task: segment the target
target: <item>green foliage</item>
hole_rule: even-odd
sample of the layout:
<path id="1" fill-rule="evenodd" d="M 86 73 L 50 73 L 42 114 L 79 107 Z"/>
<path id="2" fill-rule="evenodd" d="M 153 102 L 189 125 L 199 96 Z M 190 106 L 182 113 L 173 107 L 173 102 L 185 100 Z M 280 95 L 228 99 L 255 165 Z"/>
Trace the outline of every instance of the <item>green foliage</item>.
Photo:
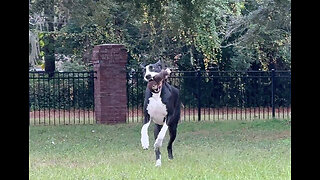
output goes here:
<path id="1" fill-rule="evenodd" d="M 250 1 L 244 4 L 247 9 L 245 13 L 246 15 L 233 22 L 230 27 L 230 34 L 234 34 L 233 41 L 233 49 L 234 53 L 231 59 L 233 69 L 247 69 L 260 70 L 281 69 L 285 69 L 287 70 L 291 68 L 291 5 L 291 1 L 287 0 L 279 1 L 267 0 L 265 1 Z"/>
<path id="2" fill-rule="evenodd" d="M 46 12 L 43 16 L 55 16 L 58 22 L 53 24 L 55 36 L 55 53 L 74 58 L 74 63 L 86 64 L 90 63 L 91 52 L 94 45 L 106 43 L 120 43 L 125 45 L 129 53 L 129 59 L 128 64 L 134 68 L 142 62 L 154 62 L 160 59 L 172 67 L 177 67 L 182 70 L 217 68 L 221 70 L 242 70 L 253 69 L 268 70 L 272 68 L 281 69 L 290 69 L 291 63 L 291 0 L 285 0 L 255 0 L 251 1 L 217 0 L 168 0 L 158 1 L 154 0 L 130 1 L 101 0 L 97 1 L 88 0 L 64 1 L 47 1 L 33 0 L 30 6 L 30 15 L 41 13 L 45 6 L 53 6 L 55 10 Z"/>

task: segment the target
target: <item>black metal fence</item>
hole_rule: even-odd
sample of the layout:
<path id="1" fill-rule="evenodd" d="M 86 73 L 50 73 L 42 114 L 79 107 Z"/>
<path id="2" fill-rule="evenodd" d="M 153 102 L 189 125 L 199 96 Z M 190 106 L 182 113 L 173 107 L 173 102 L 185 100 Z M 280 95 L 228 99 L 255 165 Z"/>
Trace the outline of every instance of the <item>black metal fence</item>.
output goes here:
<path id="1" fill-rule="evenodd" d="M 94 72 L 56 72 L 52 75 L 45 72 L 29 72 L 29 123 L 31 125 L 38 125 L 81 124 L 95 124 L 94 113 Z"/>
<path id="2" fill-rule="evenodd" d="M 181 109 L 181 121 L 198 121 L 203 120 L 208 121 L 231 120 L 241 120 L 270 119 L 274 118 L 281 119 L 291 119 L 291 71 L 273 71 L 184 71 L 172 72 L 168 80 L 169 83 L 180 89 Z M 134 73 L 128 73 L 127 89 L 128 95 L 128 122 L 142 122 L 143 116 L 142 112 L 146 83 L 143 79 L 142 72 L 136 72 Z"/>
<path id="3" fill-rule="evenodd" d="M 181 109 L 181 121 L 203 121 L 238 120 L 270 119 L 274 118 L 281 119 L 291 119 L 291 71 L 184 71 L 176 71 L 171 73 L 169 79 L 169 83 L 180 89 Z M 30 107 L 29 122 L 30 125 L 48 125 L 71 124 L 96 124 L 94 112 L 94 72 L 56 72 L 51 77 L 48 73 L 42 72 L 29 72 L 29 109 Z M 142 122 L 143 118 L 143 106 L 146 83 L 143 79 L 142 72 L 127 73 L 127 97 L 128 103 L 127 122 Z"/>

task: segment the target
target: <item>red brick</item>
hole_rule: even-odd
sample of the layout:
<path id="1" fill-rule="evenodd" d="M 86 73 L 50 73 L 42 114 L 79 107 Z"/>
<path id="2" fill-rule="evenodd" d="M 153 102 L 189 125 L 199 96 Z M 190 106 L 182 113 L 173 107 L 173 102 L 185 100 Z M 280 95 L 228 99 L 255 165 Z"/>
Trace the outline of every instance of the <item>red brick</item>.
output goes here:
<path id="1" fill-rule="evenodd" d="M 123 45 L 115 44 L 102 44 L 94 47 L 92 55 L 92 60 L 94 64 L 94 70 L 97 71 L 97 79 L 95 79 L 95 108 L 96 120 L 100 123 L 114 124 L 119 123 L 125 123 L 126 119 L 127 111 L 126 82 L 126 75 L 125 66 L 127 62 L 127 52 Z"/>

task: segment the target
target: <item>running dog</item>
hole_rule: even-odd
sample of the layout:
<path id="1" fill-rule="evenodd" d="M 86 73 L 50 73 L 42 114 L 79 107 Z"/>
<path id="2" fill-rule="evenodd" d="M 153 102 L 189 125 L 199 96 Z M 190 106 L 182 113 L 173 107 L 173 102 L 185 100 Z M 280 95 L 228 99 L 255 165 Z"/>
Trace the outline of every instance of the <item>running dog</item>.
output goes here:
<path id="1" fill-rule="evenodd" d="M 171 72 L 168 68 L 164 70 L 161 61 L 158 61 L 157 63 L 144 66 L 141 65 L 144 71 L 144 80 L 152 84 L 151 88 L 146 88 L 144 104 L 143 110 L 144 112 L 144 116 L 143 125 L 141 131 L 141 143 L 143 149 L 149 149 L 149 143 L 148 128 L 150 124 L 151 120 L 155 123 L 154 132 L 154 136 L 155 140 L 154 147 L 156 159 L 156 166 L 161 166 L 161 154 L 160 149 L 167 130 L 169 130 L 170 137 L 167 148 L 168 154 L 168 159 L 173 159 L 172 149 L 172 145 L 176 137 L 177 132 L 177 128 L 178 122 L 180 118 L 180 107 L 179 90 L 168 83 L 166 79 L 170 74 Z M 159 79 L 160 72 L 166 71 Z"/>

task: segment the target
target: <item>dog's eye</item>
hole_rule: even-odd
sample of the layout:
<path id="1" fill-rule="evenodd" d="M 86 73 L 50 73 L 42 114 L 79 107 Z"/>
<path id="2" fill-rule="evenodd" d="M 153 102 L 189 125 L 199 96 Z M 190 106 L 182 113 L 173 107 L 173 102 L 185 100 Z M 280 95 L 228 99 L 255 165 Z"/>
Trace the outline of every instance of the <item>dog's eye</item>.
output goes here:
<path id="1" fill-rule="evenodd" d="M 149 69 L 150 71 L 153 70 L 153 66 L 149 66 Z"/>

